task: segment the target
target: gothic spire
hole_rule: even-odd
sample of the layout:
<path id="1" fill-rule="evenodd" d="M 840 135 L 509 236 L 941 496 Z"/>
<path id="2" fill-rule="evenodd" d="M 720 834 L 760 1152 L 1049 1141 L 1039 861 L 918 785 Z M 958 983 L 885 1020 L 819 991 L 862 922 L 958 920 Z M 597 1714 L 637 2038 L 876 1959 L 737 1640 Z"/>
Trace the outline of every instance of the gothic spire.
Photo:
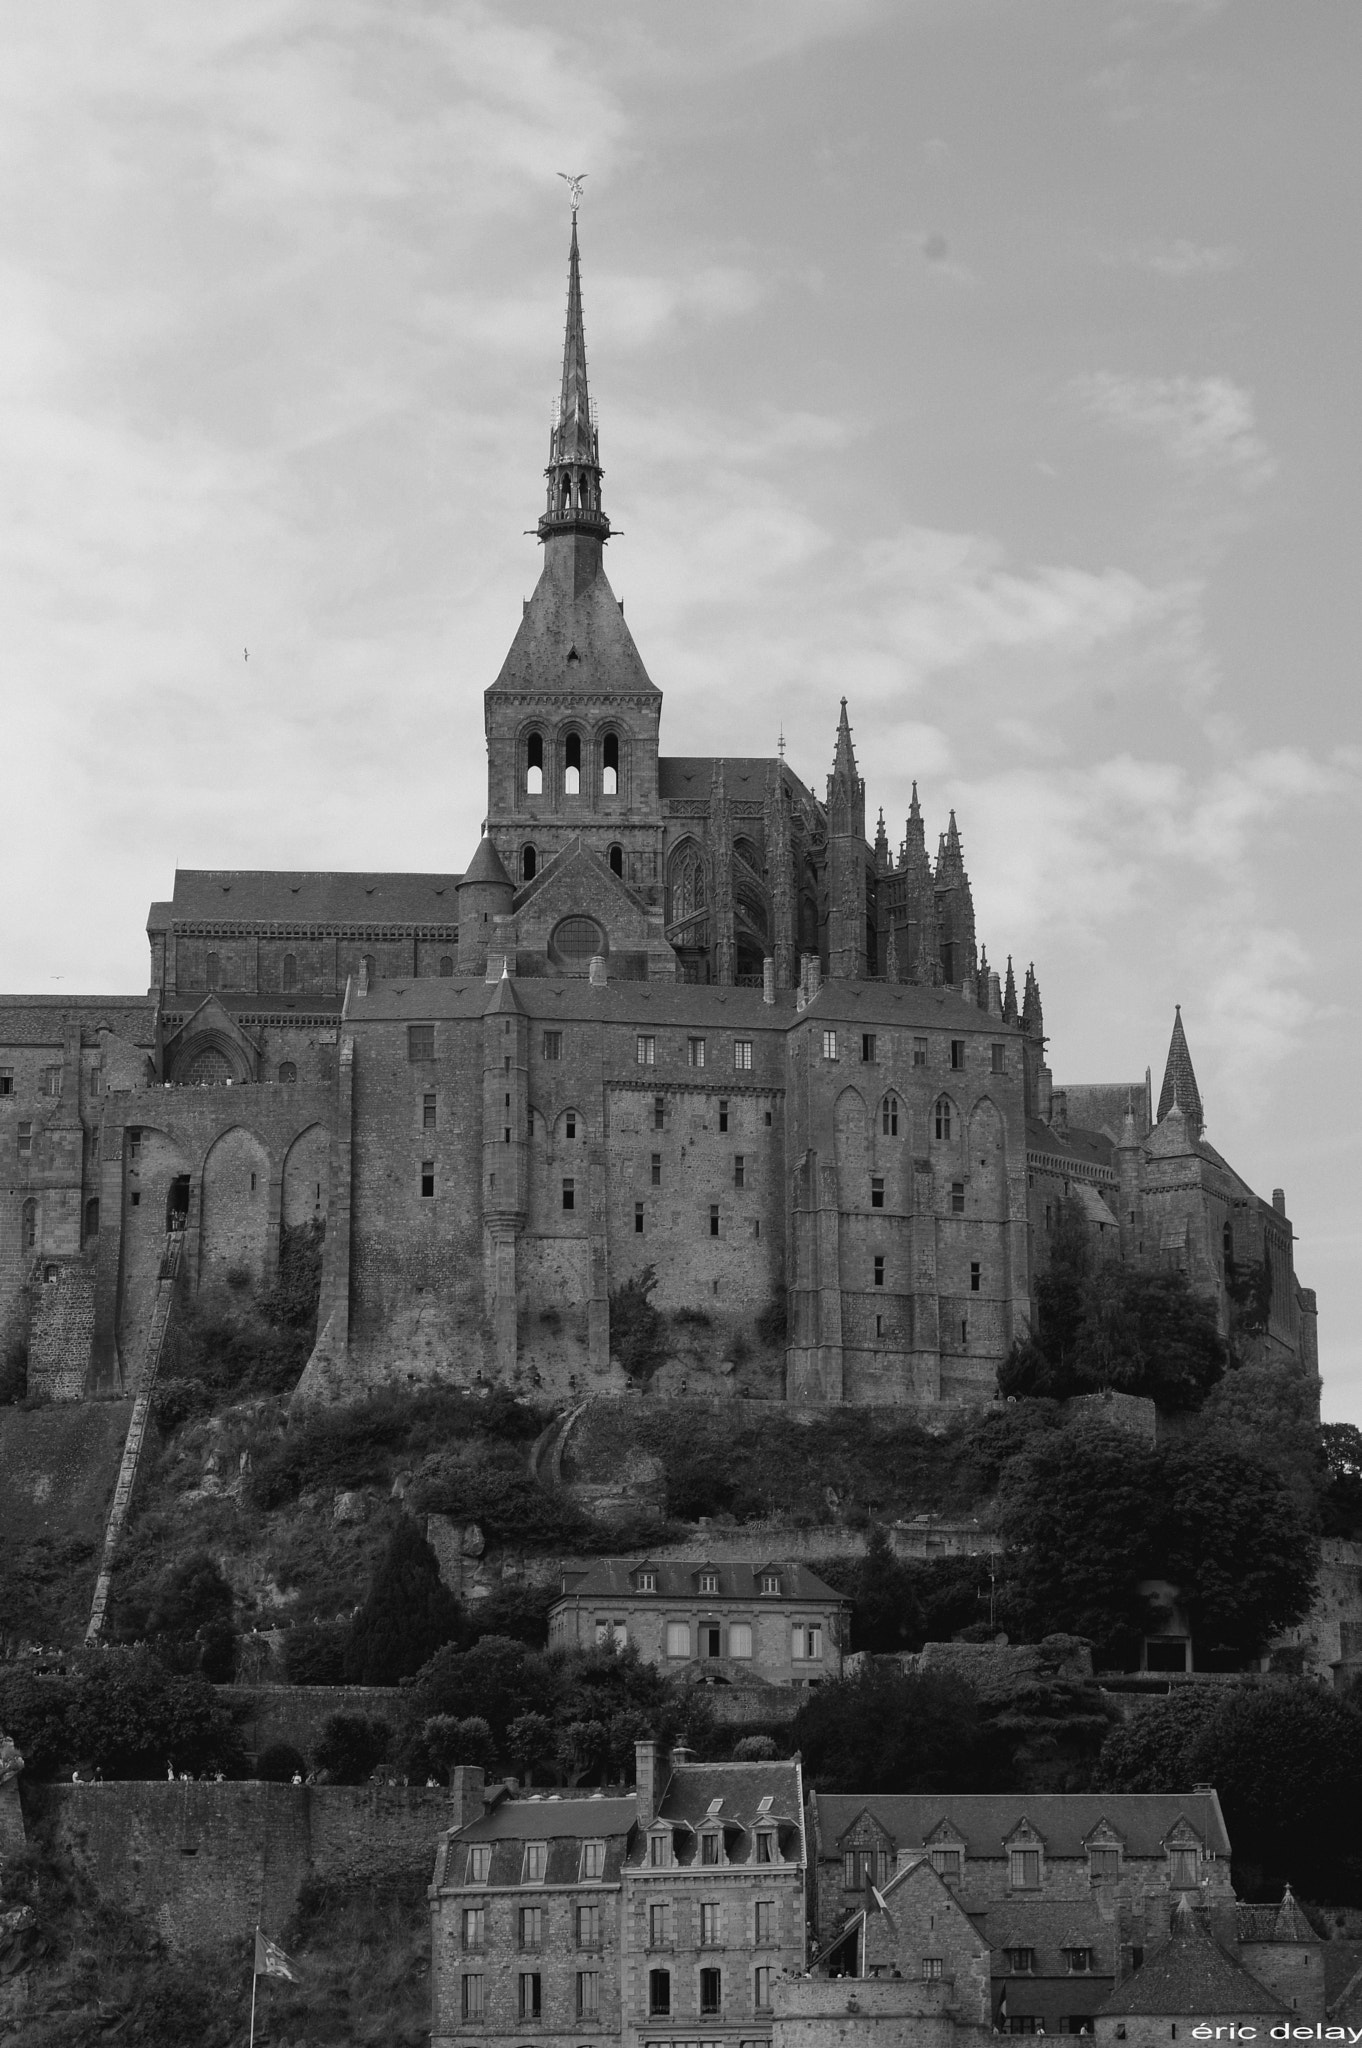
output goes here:
<path id="1" fill-rule="evenodd" d="M 1044 1038 L 1043 1015 L 1039 988 L 1032 963 L 1028 965 L 1024 989 L 1022 1012 L 1022 1026 L 1027 1036 L 1039 1040 L 1043 1044 Z"/>
<path id="2" fill-rule="evenodd" d="M 1016 1023 L 1018 1016 L 1017 991 L 1012 959 L 1009 954 L 1007 962 L 1003 1004 L 1003 1017 L 1007 1023 Z"/>
<path id="3" fill-rule="evenodd" d="M 1176 1101 L 1198 1137 L 1204 1126 L 1204 1112 L 1188 1048 L 1178 1005 L 1175 1009 L 1175 1018 L 1156 1118 L 1160 1122 Z"/>
<path id="4" fill-rule="evenodd" d="M 551 430 L 546 508 L 538 525 L 541 540 L 562 532 L 586 533 L 602 541 L 609 537 L 610 524 L 602 509 L 598 432 L 592 418 L 588 386 L 576 214 L 574 210 L 570 241 L 566 324 L 558 415 Z"/>
<path id="5" fill-rule="evenodd" d="M 891 871 L 891 863 L 883 807 L 879 809 L 875 843 L 875 864 L 877 874 L 884 875 Z"/>

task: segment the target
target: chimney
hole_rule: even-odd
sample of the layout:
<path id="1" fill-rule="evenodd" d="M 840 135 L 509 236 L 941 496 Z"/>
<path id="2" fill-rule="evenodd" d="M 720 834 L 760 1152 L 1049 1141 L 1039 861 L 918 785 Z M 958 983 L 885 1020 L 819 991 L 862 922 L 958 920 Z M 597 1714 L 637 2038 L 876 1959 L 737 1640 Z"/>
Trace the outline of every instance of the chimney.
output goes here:
<path id="1" fill-rule="evenodd" d="M 763 1003 L 769 1006 L 774 1005 L 775 997 L 775 964 L 772 956 L 766 956 L 763 961 L 762 982 Z"/>
<path id="2" fill-rule="evenodd" d="M 607 984 L 608 976 L 606 960 L 604 956 L 598 953 L 590 958 L 588 972 L 588 977 L 590 986 L 603 986 Z"/>
<path id="3" fill-rule="evenodd" d="M 641 1827 L 650 1826 L 656 1817 L 661 1789 L 659 1785 L 660 1745 L 656 1738 L 649 1738 L 635 1743 L 636 1763 L 635 1791 L 638 1822 Z"/>
<path id="4" fill-rule="evenodd" d="M 1275 1212 L 1280 1215 L 1285 1216 L 1286 1210 L 1284 1189 L 1274 1188 L 1272 1192 L 1272 1205 Z"/>
<path id="5" fill-rule="evenodd" d="M 485 1811 L 485 1770 L 479 1766 L 456 1766 L 451 1773 L 451 1825 L 457 1830 L 482 1818 Z"/>
<path id="6" fill-rule="evenodd" d="M 673 1745 L 670 1755 L 671 1768 L 674 1771 L 694 1761 L 694 1751 L 682 1737 Z"/>
<path id="7" fill-rule="evenodd" d="M 1051 1126 L 1061 1131 L 1068 1131 L 1068 1101 L 1066 1089 L 1053 1089 L 1052 1094 L 1052 1105 Z"/>

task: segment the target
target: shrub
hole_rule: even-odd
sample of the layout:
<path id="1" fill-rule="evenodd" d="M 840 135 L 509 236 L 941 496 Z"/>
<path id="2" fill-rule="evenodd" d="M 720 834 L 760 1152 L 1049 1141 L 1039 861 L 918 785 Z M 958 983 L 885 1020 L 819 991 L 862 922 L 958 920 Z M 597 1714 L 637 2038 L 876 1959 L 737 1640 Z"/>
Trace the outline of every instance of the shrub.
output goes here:
<path id="1" fill-rule="evenodd" d="M 768 1348 L 782 1347 L 787 1342 L 788 1316 L 786 1298 L 783 1291 L 771 1299 L 758 1314 L 755 1320 L 756 1333 L 760 1343 Z"/>
<path id="2" fill-rule="evenodd" d="M 199 1673 L 217 1683 L 231 1679 L 235 1656 L 234 1595 L 216 1560 L 203 1550 L 188 1556 L 161 1574 L 143 1622 L 135 1632 L 149 1640 L 167 1669 L 182 1674 Z"/>
<path id="3" fill-rule="evenodd" d="M 388 1754 L 393 1738 L 392 1726 L 384 1719 L 352 1712 L 337 1712 L 327 1719 L 315 1752 L 317 1765 L 336 1783 L 356 1784 L 365 1782 Z"/>
<path id="4" fill-rule="evenodd" d="M 646 1380 L 665 1356 L 662 1316 L 650 1301 L 657 1284 L 655 1268 L 651 1264 L 610 1293 L 609 1300 L 611 1351 L 631 1378 Z"/>
<path id="5" fill-rule="evenodd" d="M 307 1769 L 306 1759 L 297 1748 L 284 1740 L 267 1745 L 257 1757 L 256 1776 L 260 1780 L 277 1783 L 290 1783 L 296 1775 L 305 1777 Z"/>
<path id="6" fill-rule="evenodd" d="M 713 1319 L 711 1314 L 703 1309 L 690 1306 L 684 1306 L 674 1311 L 673 1320 L 679 1327 L 711 1328 Z"/>
<path id="7" fill-rule="evenodd" d="M 739 1762 L 775 1761 L 779 1753 L 775 1739 L 768 1735 L 756 1734 L 743 1737 L 734 1745 L 733 1760 Z"/>

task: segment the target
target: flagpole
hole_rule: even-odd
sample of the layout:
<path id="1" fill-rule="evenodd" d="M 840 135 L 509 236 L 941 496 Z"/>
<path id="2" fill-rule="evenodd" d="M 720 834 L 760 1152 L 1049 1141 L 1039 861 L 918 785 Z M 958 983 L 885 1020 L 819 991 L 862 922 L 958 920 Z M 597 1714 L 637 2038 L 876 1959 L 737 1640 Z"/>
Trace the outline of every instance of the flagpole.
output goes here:
<path id="1" fill-rule="evenodd" d="M 253 2048 L 256 1995 L 258 1980 L 258 1970 L 257 1966 L 258 1953 L 259 1929 L 257 1924 L 255 1942 L 253 1949 L 252 1995 L 251 2006 L 249 2048 Z"/>

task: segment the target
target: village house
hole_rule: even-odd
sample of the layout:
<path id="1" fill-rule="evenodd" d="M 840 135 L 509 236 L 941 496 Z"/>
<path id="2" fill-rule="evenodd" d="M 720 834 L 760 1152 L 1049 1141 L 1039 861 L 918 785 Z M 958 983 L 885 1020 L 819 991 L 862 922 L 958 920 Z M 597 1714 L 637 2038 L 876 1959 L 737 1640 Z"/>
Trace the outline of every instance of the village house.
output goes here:
<path id="1" fill-rule="evenodd" d="M 719 1685 L 761 1682 L 787 1687 L 811 1686 L 840 1677 L 850 1604 L 804 1565 L 782 1559 L 759 1565 L 725 1559 L 696 1563 L 645 1560 L 603 1559 L 586 1570 L 562 1573 L 562 1594 L 549 1613 L 550 1649 L 634 1645 L 643 1661 L 661 1666 L 669 1673 Z"/>
<path id="2" fill-rule="evenodd" d="M 433 2048 L 511 2040 L 525 2048 L 569 2040 L 578 2048 L 621 2039 L 632 2048 L 770 2048 L 776 1984 L 784 1973 L 804 1970 L 806 1857 L 799 1762 L 697 1764 L 680 1745 L 666 1757 L 652 1740 L 637 1744 L 634 1794 L 529 1794 L 486 1784 L 480 1771 L 463 1767 L 454 1773 L 455 1824 L 440 1840 L 431 1892 Z"/>

